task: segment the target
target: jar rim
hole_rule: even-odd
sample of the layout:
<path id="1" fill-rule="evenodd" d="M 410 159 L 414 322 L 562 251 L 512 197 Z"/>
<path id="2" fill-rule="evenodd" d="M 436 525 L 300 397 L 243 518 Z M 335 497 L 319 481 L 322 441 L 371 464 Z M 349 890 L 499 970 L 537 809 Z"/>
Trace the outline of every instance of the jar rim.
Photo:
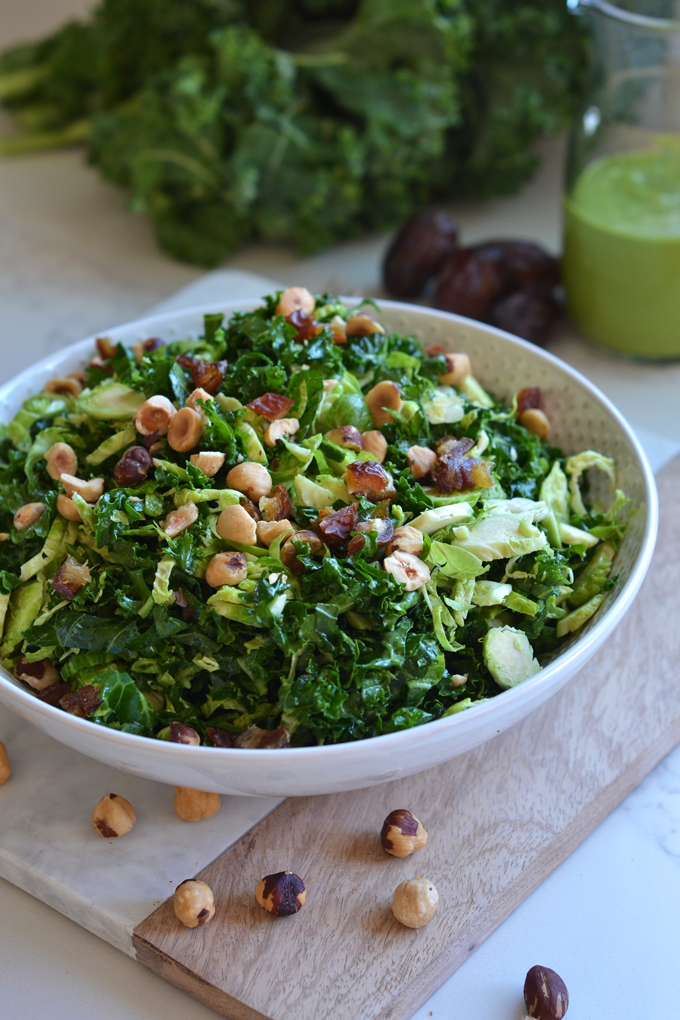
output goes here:
<path id="1" fill-rule="evenodd" d="M 567 7 L 575 13 L 583 13 L 585 9 L 596 10 L 605 15 L 635 27 L 664 32 L 680 32 L 680 20 L 672 19 L 664 19 L 635 13 L 618 6 L 618 4 L 609 0 L 567 0 Z"/>

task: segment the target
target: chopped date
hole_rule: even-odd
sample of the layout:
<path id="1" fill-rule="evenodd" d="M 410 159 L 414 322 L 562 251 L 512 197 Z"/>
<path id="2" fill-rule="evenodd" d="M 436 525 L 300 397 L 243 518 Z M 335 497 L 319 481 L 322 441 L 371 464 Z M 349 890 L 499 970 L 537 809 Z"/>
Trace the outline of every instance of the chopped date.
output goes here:
<path id="1" fill-rule="evenodd" d="M 435 451 L 440 457 L 446 454 L 452 454 L 458 456 L 464 456 L 474 445 L 474 440 L 466 437 L 461 439 L 451 436 L 445 436 L 438 440 L 435 445 Z"/>
<path id="2" fill-rule="evenodd" d="M 175 603 L 182 611 L 183 620 L 186 622 L 194 615 L 196 611 L 195 607 L 192 607 L 187 601 L 182 589 L 180 588 L 173 592 L 175 599 Z"/>
<path id="3" fill-rule="evenodd" d="M 62 683 L 51 686 L 40 692 L 35 692 L 38 699 L 45 703 L 55 707 L 61 707 L 60 702 L 63 697 L 71 692 L 69 683 Z"/>
<path id="4" fill-rule="evenodd" d="M 422 212 L 406 222 L 395 238 L 387 252 L 383 267 L 383 278 L 386 288 L 394 295 L 400 297 L 414 297 L 421 294 L 429 280 L 437 274 L 446 258 L 456 249 L 458 234 L 457 222 L 447 213 L 442 211 Z"/>
<path id="5" fill-rule="evenodd" d="M 256 414 L 263 417 L 269 421 L 273 421 L 283 417 L 293 408 L 295 401 L 292 399 L 276 393 L 268 392 L 249 403 L 247 407 Z"/>
<path id="6" fill-rule="evenodd" d="M 236 736 L 229 731 L 208 726 L 207 731 L 208 735 L 214 746 L 222 748 L 232 748 L 236 746 Z"/>
<path id="7" fill-rule="evenodd" d="M 82 718 L 85 718 L 97 710 L 103 702 L 99 695 L 99 690 L 92 685 L 88 685 L 68 694 L 59 699 L 59 704 L 64 711 Z"/>
<path id="8" fill-rule="evenodd" d="M 179 355 L 175 361 L 189 372 L 193 384 L 211 394 L 215 393 L 225 378 L 228 363 L 224 360 L 218 361 L 207 361 L 188 355 Z"/>
<path id="9" fill-rule="evenodd" d="M 537 387 L 525 387 L 517 393 L 517 416 L 521 415 L 525 410 L 532 409 L 540 408 L 541 390 Z"/>
<path id="10" fill-rule="evenodd" d="M 496 304 L 491 313 L 491 322 L 500 328 L 539 346 L 545 345 L 561 315 L 561 308 L 550 292 L 535 286 L 529 286 L 513 293 Z"/>
<path id="11" fill-rule="evenodd" d="M 290 737 L 287 731 L 282 727 L 269 731 L 253 725 L 237 736 L 226 730 L 207 726 L 207 733 L 214 746 L 222 748 L 265 749 L 274 749 L 290 747 Z"/>
<path id="12" fill-rule="evenodd" d="M 72 600 L 79 589 L 91 580 L 90 571 L 86 564 L 82 564 L 69 555 L 56 572 L 52 580 L 52 586 L 57 593 L 68 600 Z"/>
<path id="13" fill-rule="evenodd" d="M 288 491 L 281 483 L 274 486 L 270 496 L 261 496 L 260 503 L 260 510 L 266 521 L 273 522 L 288 519 L 292 513 L 292 505 Z"/>
<path id="14" fill-rule="evenodd" d="M 475 458 L 467 457 L 452 453 L 441 456 L 432 473 L 433 482 L 438 491 L 445 493 L 450 493 L 456 491 L 465 491 L 478 487 L 490 488 L 493 482 L 488 464 Z"/>
<path id="15" fill-rule="evenodd" d="M 235 746 L 239 748 L 252 749 L 277 749 L 290 747 L 290 735 L 282 726 L 270 731 L 252 725 L 236 738 Z"/>
<path id="16" fill-rule="evenodd" d="M 357 528 L 358 512 L 356 504 L 350 504 L 317 520 L 316 525 L 325 543 L 330 546 L 338 546 L 344 544 L 350 537 L 351 532 Z"/>
<path id="17" fill-rule="evenodd" d="M 240 505 L 256 523 L 262 520 L 262 515 L 256 504 L 246 497 L 243 497 L 240 501 Z"/>
<path id="18" fill-rule="evenodd" d="M 114 355 L 116 347 L 108 337 L 98 337 L 95 342 L 97 349 L 101 358 L 105 361 L 110 360 Z"/>
<path id="19" fill-rule="evenodd" d="M 377 502 L 391 497 L 395 491 L 391 477 L 379 463 L 372 461 L 356 461 L 349 465 L 344 477 L 350 495 L 360 495 L 372 502 Z"/>
<path id="20" fill-rule="evenodd" d="M 285 317 L 287 322 L 296 330 L 296 341 L 302 343 L 316 336 L 319 328 L 317 324 L 312 317 L 311 317 L 301 309 L 297 309 Z"/>

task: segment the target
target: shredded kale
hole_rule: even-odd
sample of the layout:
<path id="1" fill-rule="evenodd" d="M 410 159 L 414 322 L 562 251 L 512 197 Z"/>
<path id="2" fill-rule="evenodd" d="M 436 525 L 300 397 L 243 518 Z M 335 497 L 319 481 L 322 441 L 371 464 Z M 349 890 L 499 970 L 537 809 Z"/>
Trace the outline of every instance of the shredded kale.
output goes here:
<path id="1" fill-rule="evenodd" d="M 91 721 L 128 732 L 167 738 L 173 721 L 191 725 L 202 742 L 281 731 L 293 746 L 359 740 L 421 724 L 466 709 L 527 678 L 592 616 L 616 580 L 613 567 L 630 508 L 619 490 L 609 508 L 587 504 L 587 468 L 615 471 L 612 462 L 591 450 L 571 458 L 519 425 L 515 409 L 485 394 L 477 382 L 458 391 L 437 382 L 446 369 L 442 355 L 428 359 L 414 338 L 385 333 L 377 322 L 371 336 L 347 336 L 344 331 L 352 310 L 325 293 L 314 298 L 314 330 L 300 340 L 300 324 L 277 313 L 278 294 L 253 313 L 206 317 L 204 336 L 135 353 L 120 346 L 86 368 L 89 384 L 79 397 L 32 396 L 3 431 L 0 452 L 0 609 L 3 664 L 16 670 L 18 660 L 50 660 L 73 695 L 83 691 Z M 167 430 L 150 436 L 136 430 L 136 408 L 149 396 L 163 396 L 178 410 L 190 397 L 203 427 L 191 450 L 177 450 Z M 240 504 L 247 518 L 287 522 L 304 533 L 263 542 L 259 523 L 247 543 L 224 535 L 219 515 Z M 102 479 L 103 493 L 85 498 L 49 473 L 47 456 L 56 443 L 66 444 L 77 459 L 76 480 Z M 231 470 L 248 460 L 271 477 L 273 491 L 261 498 L 240 488 Z M 487 635 L 499 627 L 528 655 L 512 668 L 492 656 Z M 379 427 L 371 391 L 384 382 L 399 387 L 400 407 Z M 119 485 L 115 474 L 130 450 L 149 465 L 144 479 Z M 234 583 L 209 583 L 211 564 L 234 555 L 242 572 Z M 414 479 L 413 446 L 430 454 L 438 466 Z M 27 527 L 17 528 L 14 514 L 34 502 L 44 508 Z M 268 440 L 270 422 L 283 417 L 294 425 L 277 443 Z M 404 526 L 420 546 L 405 552 L 392 533 Z M 369 449 L 368 432 L 385 440 L 383 460 Z M 362 476 L 381 479 L 377 491 L 352 488 Z M 453 457 L 455 484 L 440 480 L 447 456 Z M 183 512 L 187 524 L 167 534 L 167 522 Z M 213 379 L 212 392 L 193 393 L 200 378 Z M 401 562 L 416 569 L 416 583 L 398 570 Z M 72 565 L 86 572 L 69 588 Z M 212 468 L 200 453 L 218 456 Z"/>

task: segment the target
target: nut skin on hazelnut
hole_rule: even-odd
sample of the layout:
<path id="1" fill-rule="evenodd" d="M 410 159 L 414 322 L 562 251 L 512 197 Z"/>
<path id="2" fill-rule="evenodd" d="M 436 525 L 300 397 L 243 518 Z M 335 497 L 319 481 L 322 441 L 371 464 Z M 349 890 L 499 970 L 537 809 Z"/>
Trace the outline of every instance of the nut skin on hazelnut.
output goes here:
<path id="1" fill-rule="evenodd" d="M 136 821 L 136 813 L 133 807 L 125 798 L 113 793 L 109 793 L 103 797 L 95 807 L 92 817 L 92 824 L 95 830 L 103 837 L 107 839 L 124 835 L 130 832 Z"/>
<path id="2" fill-rule="evenodd" d="M 569 1003 L 569 995 L 565 984 L 561 977 L 552 969 L 536 965 L 528 971 L 524 986 L 524 998 L 527 1011 L 530 1017 L 536 1020 L 562 1020 L 567 1011 Z"/>
<path id="3" fill-rule="evenodd" d="M 296 875 L 288 870 L 265 877 L 258 883 L 255 894 L 258 902 L 264 909 L 276 916 L 289 916 L 299 911 L 306 901 L 306 892 L 303 881 Z"/>
<path id="4" fill-rule="evenodd" d="M 384 849 L 393 856 L 401 858 L 408 856 L 420 849 L 427 843 L 428 834 L 421 822 L 406 809 L 396 809 L 388 814 L 384 821 L 381 833 L 381 843 Z"/>
<path id="5" fill-rule="evenodd" d="M 176 889 L 173 898 L 173 906 L 176 918 L 185 926 L 191 928 L 202 926 L 209 922 L 215 914 L 215 905 L 213 893 L 207 884 L 199 880 L 192 879 L 183 881 Z"/>
<path id="6" fill-rule="evenodd" d="M 221 804 L 221 799 L 219 794 L 211 792 L 202 791 L 190 788 L 176 787 L 174 795 L 174 809 L 176 813 L 183 821 L 194 822 L 209 818 L 219 811 Z"/>
<path id="7" fill-rule="evenodd" d="M 395 890 L 393 897 L 392 910 L 396 919 L 406 927 L 417 928 L 424 926 L 432 919 L 436 911 L 438 903 L 438 893 L 432 882 L 422 876 L 401 883 Z"/>

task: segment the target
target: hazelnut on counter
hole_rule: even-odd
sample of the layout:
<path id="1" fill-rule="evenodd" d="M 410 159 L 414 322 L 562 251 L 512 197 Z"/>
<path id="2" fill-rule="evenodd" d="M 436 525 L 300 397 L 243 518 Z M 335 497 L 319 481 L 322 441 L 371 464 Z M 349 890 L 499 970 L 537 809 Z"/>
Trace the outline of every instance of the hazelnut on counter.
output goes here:
<path id="1" fill-rule="evenodd" d="M 130 803 L 124 798 L 114 793 L 109 793 L 102 798 L 95 808 L 92 817 L 92 824 L 96 831 L 106 839 L 126 835 L 134 827 L 136 820 L 136 812 Z"/>
<path id="2" fill-rule="evenodd" d="M 422 848 L 427 842 L 428 834 L 421 822 L 406 809 L 396 809 L 388 814 L 384 821 L 381 833 L 381 844 L 386 851 L 396 857 L 405 857 Z"/>
<path id="3" fill-rule="evenodd" d="M 561 977 L 552 969 L 540 966 L 534 966 L 527 972 L 524 988 L 524 999 L 529 1017 L 538 1020 L 562 1020 L 567 1011 L 569 1003 L 569 995 L 565 984 Z"/>
<path id="4" fill-rule="evenodd" d="M 419 877 L 402 882 L 395 890 L 393 897 L 392 910 L 395 917 L 401 924 L 411 928 L 418 928 L 427 924 L 433 917 L 436 911 L 438 903 L 438 893 L 433 884 L 427 878 Z"/>
<path id="5" fill-rule="evenodd" d="M 0 742 L 0 786 L 7 782 L 11 774 L 10 764 L 6 748 L 4 744 Z"/>
<path id="6" fill-rule="evenodd" d="M 288 870 L 265 877 L 258 883 L 255 896 L 258 902 L 264 909 L 276 916 L 288 916 L 298 912 L 304 904 L 306 899 L 306 892 L 303 881 L 296 875 Z"/>
<path id="7" fill-rule="evenodd" d="M 175 914 L 179 921 L 187 927 L 192 928 L 204 925 L 214 916 L 215 910 L 214 896 L 209 886 L 200 880 L 185 880 L 176 889 L 173 898 L 173 905 Z"/>
<path id="8" fill-rule="evenodd" d="M 212 817 L 219 811 L 221 804 L 220 794 L 202 791 L 190 788 L 176 787 L 174 795 L 174 809 L 177 815 L 184 821 L 194 822 Z"/>

